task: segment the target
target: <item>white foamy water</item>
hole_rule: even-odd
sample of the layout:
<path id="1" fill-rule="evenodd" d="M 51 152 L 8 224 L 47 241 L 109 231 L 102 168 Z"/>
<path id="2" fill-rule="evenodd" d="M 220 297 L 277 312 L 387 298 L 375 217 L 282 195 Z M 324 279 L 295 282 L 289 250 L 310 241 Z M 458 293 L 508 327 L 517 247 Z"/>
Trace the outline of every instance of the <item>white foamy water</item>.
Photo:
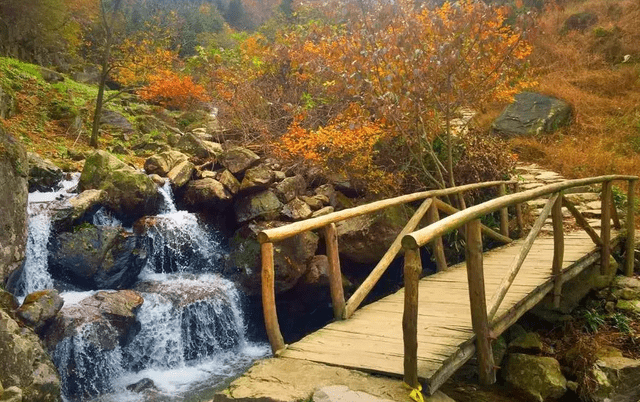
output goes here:
<path id="1" fill-rule="evenodd" d="M 73 191 L 76 187 L 78 183 L 80 177 L 80 173 L 70 173 L 68 180 L 62 180 L 60 183 L 60 187 L 58 190 L 51 192 L 43 192 L 37 191 L 29 193 L 28 197 L 28 201 L 31 208 L 31 204 L 48 203 L 61 198 L 67 198 L 73 195 Z"/>

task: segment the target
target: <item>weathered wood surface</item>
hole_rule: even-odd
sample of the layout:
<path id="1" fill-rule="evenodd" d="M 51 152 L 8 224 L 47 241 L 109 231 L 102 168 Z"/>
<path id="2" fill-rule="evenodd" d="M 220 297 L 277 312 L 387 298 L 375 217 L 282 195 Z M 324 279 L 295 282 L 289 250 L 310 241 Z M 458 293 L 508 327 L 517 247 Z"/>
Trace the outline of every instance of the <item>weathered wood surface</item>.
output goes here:
<path id="1" fill-rule="evenodd" d="M 398 292 L 357 310 L 349 320 L 336 321 L 290 345 L 280 354 L 285 357 L 307 360 L 402 377 L 404 356 L 403 327 L 404 288 Z M 466 267 L 463 263 L 422 279 L 419 284 L 418 332 L 417 337 L 418 376 L 426 385 L 425 391 L 433 392 L 463 363 L 471 357 L 475 338 L 472 326 Z M 504 330 L 503 322 L 510 323 L 532 307 L 528 301 L 552 290 L 554 278 L 552 274 L 553 252 L 553 236 L 546 236 L 537 238 L 499 309 L 492 324 L 494 335 L 497 329 Z M 486 294 L 491 295 L 496 292 L 513 260 L 519 256 L 524 240 L 516 240 L 510 244 L 485 253 L 483 259 Z M 577 265 L 579 269 L 583 269 L 580 262 L 587 258 L 593 259 L 596 247 L 584 231 L 566 233 L 562 266 L 563 272 Z M 619 237 L 618 232 L 612 231 L 612 240 Z"/>

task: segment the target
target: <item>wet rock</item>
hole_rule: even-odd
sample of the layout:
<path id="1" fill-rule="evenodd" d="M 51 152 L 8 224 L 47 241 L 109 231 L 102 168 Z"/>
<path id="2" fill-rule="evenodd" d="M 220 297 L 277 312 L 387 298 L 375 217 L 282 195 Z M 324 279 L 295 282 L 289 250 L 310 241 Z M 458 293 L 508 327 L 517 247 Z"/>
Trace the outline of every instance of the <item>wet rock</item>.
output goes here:
<path id="1" fill-rule="evenodd" d="M 277 195 L 281 202 L 285 203 L 289 202 L 298 196 L 303 195 L 306 189 L 307 184 L 303 176 L 299 175 L 294 176 L 286 178 L 276 185 L 275 190 Z"/>
<path id="2" fill-rule="evenodd" d="M 71 198 L 54 203 L 51 207 L 53 212 L 51 220 L 53 230 L 58 233 L 66 231 L 71 231 L 73 226 L 81 222 L 84 218 L 89 216 L 96 212 L 100 207 L 106 195 L 105 190 L 87 190 Z"/>
<path id="3" fill-rule="evenodd" d="M 97 151 L 87 158 L 78 186 L 80 191 L 91 189 L 100 189 L 105 191 L 105 197 L 104 204 L 123 220 L 125 224 L 129 223 L 138 218 L 145 215 L 152 215 L 157 212 L 161 199 L 157 186 L 147 175 L 132 168 L 112 155 L 104 151 Z"/>
<path id="4" fill-rule="evenodd" d="M 308 204 L 298 198 L 295 198 L 288 203 L 283 207 L 281 212 L 284 217 L 291 220 L 296 221 L 306 219 L 310 217 L 312 213 L 312 211 Z"/>
<path id="5" fill-rule="evenodd" d="M 177 148 L 183 152 L 197 157 L 201 159 L 212 159 L 217 160 L 223 153 L 222 144 L 204 140 L 193 134 L 189 133 L 182 136 L 177 143 Z"/>
<path id="6" fill-rule="evenodd" d="M 598 402 L 620 402 L 635 401 L 640 399 L 640 360 L 636 360 L 622 357 L 606 357 L 597 361 L 592 370 L 592 376 L 595 380 L 595 390 L 591 395 L 592 400 Z"/>
<path id="7" fill-rule="evenodd" d="M 251 220 L 259 218 L 265 220 L 277 219 L 283 206 L 273 191 L 267 190 L 262 192 L 248 195 L 238 198 L 234 203 L 234 208 L 237 222 L 241 224 Z"/>
<path id="8" fill-rule="evenodd" d="M 226 150 L 223 154 L 220 161 L 222 165 L 233 174 L 236 175 L 243 173 L 247 169 L 259 163 L 260 157 L 252 151 L 241 147 L 233 147 Z"/>
<path id="9" fill-rule="evenodd" d="M 245 225 L 236 232 L 230 241 L 230 263 L 234 270 L 230 273 L 238 276 L 241 283 L 249 294 L 258 295 L 261 291 L 260 245 L 257 240 L 257 233 L 265 229 L 282 226 L 287 223 L 273 221 L 271 222 L 262 222 Z M 277 293 L 281 293 L 294 287 L 300 278 L 306 274 L 311 260 L 315 254 L 319 239 L 314 232 L 305 232 L 274 244 L 275 288 Z"/>
<path id="10" fill-rule="evenodd" d="M 61 401 L 60 380 L 55 367 L 43 348 L 37 335 L 30 328 L 22 328 L 5 312 L 0 310 L 0 382 L 4 388 L 3 399 L 10 387 L 18 387 L 22 392 L 22 400 L 33 402 L 56 402 Z"/>
<path id="11" fill-rule="evenodd" d="M 153 390 L 157 390 L 157 388 L 152 380 L 148 378 L 144 378 L 139 381 L 133 384 L 127 385 L 126 388 L 128 391 L 139 393 L 149 389 Z"/>
<path id="12" fill-rule="evenodd" d="M 221 209 L 226 207 L 231 200 L 232 196 L 219 181 L 212 178 L 203 178 L 205 179 L 193 180 L 186 185 L 186 190 L 182 201 L 188 206 L 195 208 L 214 208 Z"/>
<path id="13" fill-rule="evenodd" d="M 86 225 L 73 232 L 62 233 L 50 241 L 49 268 L 52 276 L 84 289 L 122 289 L 131 286 L 146 263 L 148 256 L 144 243 L 139 237 L 116 227 Z"/>
<path id="14" fill-rule="evenodd" d="M 57 190 L 59 182 L 63 179 L 63 171 L 50 161 L 41 157 L 37 154 L 29 152 L 28 154 L 29 172 L 29 192 L 37 191 L 46 192 Z"/>
<path id="15" fill-rule="evenodd" d="M 191 179 L 195 171 L 195 168 L 194 164 L 188 161 L 184 161 L 177 165 L 168 173 L 167 177 L 171 182 L 174 189 L 178 189 L 184 187 Z"/>
<path id="16" fill-rule="evenodd" d="M 151 179 L 157 186 L 162 187 L 166 183 L 166 179 L 162 178 L 160 175 L 156 174 L 150 174 L 149 176 Z"/>
<path id="17" fill-rule="evenodd" d="M 156 174 L 164 177 L 176 166 L 181 163 L 188 160 L 188 156 L 180 152 L 171 150 L 154 155 L 145 160 L 144 167 L 145 171 L 149 174 Z"/>
<path id="18" fill-rule="evenodd" d="M 49 351 L 54 351 L 57 345 L 65 339 L 81 334 L 86 341 L 102 350 L 112 350 L 118 346 L 124 346 L 129 343 L 140 329 L 136 319 L 137 312 L 144 301 L 140 294 L 132 290 L 121 290 L 119 291 L 101 291 L 80 301 L 76 304 L 66 305 L 59 312 L 43 334 L 43 339 Z"/>
<path id="19" fill-rule="evenodd" d="M 240 191 L 244 193 L 255 192 L 268 188 L 270 184 L 274 182 L 274 172 L 265 165 L 259 165 L 257 166 L 246 170 L 245 174 L 240 186 Z"/>
<path id="20" fill-rule="evenodd" d="M 552 358 L 513 353 L 508 355 L 503 371 L 504 378 L 507 384 L 529 396 L 533 400 L 541 402 L 562 397 L 567 389 L 566 385 L 567 383 L 566 379 L 562 374 L 558 361 Z"/>
<path id="21" fill-rule="evenodd" d="M 0 283 L 4 283 L 5 279 L 22 265 L 25 257 L 27 234 L 28 163 L 26 153 L 22 145 L 0 126 L 0 190 L 0 238 Z"/>
<path id="22" fill-rule="evenodd" d="M 498 134 L 507 137 L 513 137 L 537 135 L 545 133 L 550 133 L 565 125 L 569 124 L 572 113 L 571 106 L 562 100 L 531 92 L 524 92 L 516 95 L 513 103 L 508 106 L 496 120 L 492 123 L 492 130 Z"/>
<path id="23" fill-rule="evenodd" d="M 388 208 L 381 212 L 361 216 L 342 221 L 337 223 L 338 241 L 340 245 L 340 254 L 355 262 L 365 264 L 377 263 L 391 245 L 413 213 L 407 206 L 398 206 Z"/>
<path id="24" fill-rule="evenodd" d="M 64 302 L 58 291 L 54 289 L 46 289 L 28 294 L 16 313 L 19 318 L 26 324 L 38 332 L 53 319 L 63 306 Z"/>
<path id="25" fill-rule="evenodd" d="M 100 125 L 110 126 L 115 129 L 119 130 L 123 132 L 130 132 L 134 131 L 134 127 L 132 125 L 125 116 L 118 112 L 106 109 L 103 109 L 100 118 Z"/>
<path id="26" fill-rule="evenodd" d="M 221 174 L 219 180 L 228 191 L 233 195 L 237 194 L 240 189 L 241 184 L 237 179 L 230 171 L 225 169 Z"/>

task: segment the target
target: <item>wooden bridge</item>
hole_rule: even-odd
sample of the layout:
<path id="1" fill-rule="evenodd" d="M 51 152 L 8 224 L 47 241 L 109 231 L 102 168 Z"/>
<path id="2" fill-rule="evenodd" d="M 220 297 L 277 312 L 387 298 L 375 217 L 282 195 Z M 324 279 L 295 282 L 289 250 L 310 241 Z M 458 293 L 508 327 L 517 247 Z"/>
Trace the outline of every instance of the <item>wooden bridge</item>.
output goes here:
<path id="1" fill-rule="evenodd" d="M 306 360 L 401 377 L 414 389 L 421 383 L 426 394 L 432 394 L 464 363 L 477 354 L 480 383 L 491 384 L 496 380 L 491 342 L 548 294 L 552 295 L 555 306 L 560 305 L 562 284 L 596 262 L 600 263 L 601 273 L 608 273 L 611 249 L 621 238 L 626 237 L 625 273 L 632 276 L 634 259 L 634 190 L 637 176 L 603 176 L 592 178 L 564 181 L 520 192 L 519 183 L 510 181 L 488 182 L 412 194 L 376 202 L 262 232 L 258 235 L 262 253 L 262 295 L 266 329 L 275 356 Z M 291 345 L 285 345 L 279 327 L 275 304 L 274 283 L 273 243 L 306 231 L 320 228 L 324 233 L 330 265 L 329 278 L 335 321 Z M 422 204 L 375 268 L 354 294 L 345 302 L 338 256 L 338 243 L 335 222 L 370 213 L 392 206 L 421 200 Z M 404 254 L 404 289 L 360 309 L 359 306 L 392 261 L 403 248 Z M 594 229 L 563 193 L 573 188 L 602 185 L 600 230 Z M 525 239 L 512 240 L 509 236 L 509 219 L 508 208 L 512 208 L 521 233 L 524 225 L 520 204 L 543 197 L 549 197 Z M 442 235 L 460 229 L 466 241 L 466 262 L 448 267 L 444 256 Z M 628 181 L 626 220 L 623 231 L 612 197 L 612 181 Z M 463 192 L 498 186 L 500 196 L 481 204 L 464 208 Z M 422 266 L 419 248 L 431 246 L 439 272 L 421 279 Z M 495 211 L 500 213 L 500 233 L 480 224 L 480 218 Z M 564 232 L 562 207 L 571 214 L 582 231 Z M 482 234 L 507 244 L 483 254 Z M 554 234 L 545 235 L 540 232 L 550 214 Z M 444 201 L 456 197 L 464 209 L 458 210 Z M 429 225 L 416 231 L 426 214 Z M 439 211 L 447 214 L 447 218 L 439 219 Z"/>

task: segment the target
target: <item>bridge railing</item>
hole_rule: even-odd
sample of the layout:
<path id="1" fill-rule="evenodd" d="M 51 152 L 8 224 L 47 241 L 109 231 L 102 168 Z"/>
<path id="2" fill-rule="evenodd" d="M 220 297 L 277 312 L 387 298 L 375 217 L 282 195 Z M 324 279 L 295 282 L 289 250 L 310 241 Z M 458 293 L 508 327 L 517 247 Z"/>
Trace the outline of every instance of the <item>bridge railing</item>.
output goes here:
<path id="1" fill-rule="evenodd" d="M 466 261 L 472 322 L 475 337 L 480 383 L 490 384 L 495 382 L 495 370 L 490 339 L 506 329 L 505 323 L 494 319 L 502 302 L 548 216 L 552 216 L 554 247 L 551 271 L 554 278 L 552 289 L 555 306 L 559 305 L 563 278 L 562 268 L 564 249 L 564 239 L 562 205 L 566 207 L 575 218 L 577 223 L 587 232 L 596 245 L 601 248 L 600 264 L 602 273 L 608 272 L 611 242 L 611 219 L 619 229 L 620 223 L 612 197 L 612 181 L 628 181 L 626 221 L 626 248 L 625 273 L 629 276 L 633 274 L 635 238 L 634 213 L 634 191 L 637 176 L 613 175 L 566 181 L 499 197 L 454 213 L 424 228 L 405 235 L 402 240 L 405 261 L 404 268 L 405 294 L 403 321 L 404 353 L 404 381 L 414 388 L 418 386 L 417 355 L 418 285 L 422 268 L 419 249 L 455 229 L 464 229 L 466 236 Z M 496 292 L 491 298 L 487 310 L 483 268 L 482 232 L 480 218 L 488 214 L 544 196 L 550 197 L 523 244 L 520 253 L 512 262 Z M 563 196 L 562 192 L 571 188 L 602 183 L 601 210 L 601 232 L 600 237 L 573 204 Z M 474 353 L 467 351 L 460 354 L 451 366 L 461 365 Z M 437 388 L 438 384 L 430 384 L 430 388 Z M 448 376 L 442 374 L 441 381 Z M 511 317 L 512 322 L 518 317 Z"/>
<path id="2" fill-rule="evenodd" d="M 517 193 L 519 184 L 513 181 L 493 181 L 466 185 L 445 189 L 420 192 L 374 202 L 275 228 L 262 231 L 257 235 L 261 246 L 262 265 L 261 269 L 263 310 L 267 334 L 274 354 L 286 347 L 279 327 L 275 299 L 274 243 L 310 230 L 321 229 L 325 238 L 329 268 L 328 277 L 335 319 L 346 319 L 350 317 L 370 292 L 391 263 L 402 249 L 402 240 L 404 236 L 414 231 L 426 213 L 430 224 L 439 221 L 439 211 L 449 215 L 459 213 L 458 209 L 442 201 L 437 197 L 458 196 L 465 192 L 491 187 L 498 187 L 500 196 L 506 194 L 507 185 L 512 185 Z M 340 265 L 338 254 L 339 250 L 338 237 L 335 223 L 348 219 L 376 212 L 387 208 L 422 200 L 424 201 L 370 274 L 349 299 L 345 303 Z M 491 238 L 506 243 L 513 241 L 509 237 L 507 207 L 501 210 L 500 233 L 481 224 L 481 231 Z M 441 237 L 436 236 L 431 240 L 438 270 L 444 270 L 447 266 Z M 519 204 L 515 204 L 518 225 L 522 230 L 522 212 Z"/>

